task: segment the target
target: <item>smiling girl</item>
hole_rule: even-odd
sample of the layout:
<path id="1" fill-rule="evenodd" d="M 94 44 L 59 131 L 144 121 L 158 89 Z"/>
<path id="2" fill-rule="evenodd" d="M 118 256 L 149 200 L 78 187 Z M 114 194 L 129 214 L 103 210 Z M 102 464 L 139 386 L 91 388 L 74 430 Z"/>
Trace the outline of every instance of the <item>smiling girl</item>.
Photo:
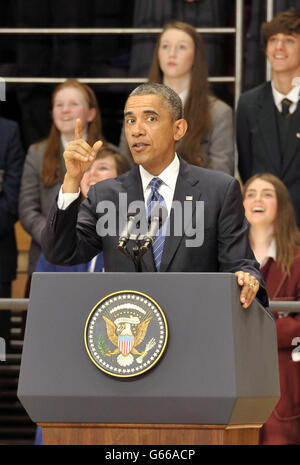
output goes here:
<path id="1" fill-rule="evenodd" d="M 41 250 L 40 244 L 42 231 L 45 225 L 48 212 L 58 192 L 65 173 L 65 167 L 62 154 L 67 143 L 74 137 L 75 123 L 77 118 L 81 118 L 83 130 L 83 137 L 92 145 L 98 138 L 103 140 L 101 128 L 101 119 L 96 96 L 90 87 L 74 79 L 68 79 L 56 87 L 52 96 L 52 113 L 53 121 L 48 138 L 29 147 L 24 166 L 21 185 L 19 204 L 19 217 L 22 225 L 32 238 L 29 256 L 29 264 L 28 271 L 29 277 L 35 269 Z"/>
<path id="2" fill-rule="evenodd" d="M 296 224 L 294 211 L 286 187 L 278 178 L 271 174 L 257 174 L 248 180 L 244 188 L 244 202 L 245 214 L 250 225 L 250 243 L 257 260 L 260 264 L 261 273 L 265 281 L 267 291 L 271 300 L 300 301 L 300 233 Z M 274 410 L 261 430 L 260 444 L 300 444 L 300 361 L 293 358 L 293 348 L 292 341 L 300 335 L 300 313 L 275 313 L 278 343 L 279 367 L 281 397 Z"/>

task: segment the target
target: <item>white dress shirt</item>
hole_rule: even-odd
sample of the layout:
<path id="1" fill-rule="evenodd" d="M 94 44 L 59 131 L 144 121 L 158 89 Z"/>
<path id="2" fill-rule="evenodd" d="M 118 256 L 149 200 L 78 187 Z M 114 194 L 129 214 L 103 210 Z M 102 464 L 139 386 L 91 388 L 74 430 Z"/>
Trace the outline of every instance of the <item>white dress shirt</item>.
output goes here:
<path id="1" fill-rule="evenodd" d="M 154 176 L 147 171 L 140 165 L 139 167 L 143 190 L 146 208 L 147 208 L 147 200 L 151 192 L 151 188 L 149 184 L 154 177 L 157 177 L 163 181 L 161 185 L 158 190 L 164 199 L 168 211 L 168 215 L 170 215 L 173 199 L 176 184 L 180 166 L 179 159 L 176 153 L 173 160 L 164 171 L 157 176 Z"/>
<path id="2" fill-rule="evenodd" d="M 271 84 L 274 101 L 274 102 L 279 112 L 283 111 L 282 110 L 282 101 L 285 97 L 286 98 L 293 102 L 289 108 L 289 113 L 291 114 L 296 110 L 297 106 L 300 96 L 300 78 L 294 78 L 293 83 L 296 84 L 290 91 L 289 93 L 285 95 L 281 93 L 276 89 L 273 80 Z"/>
<path id="3" fill-rule="evenodd" d="M 69 142 L 69 141 L 66 140 L 62 134 L 61 137 L 61 143 L 63 147 L 64 151 L 65 150 Z"/>
<path id="4" fill-rule="evenodd" d="M 178 94 L 181 99 L 183 106 L 184 107 L 186 100 L 188 95 L 189 89 L 187 89 L 183 90 L 180 94 Z"/>
<path id="5" fill-rule="evenodd" d="M 260 267 L 263 267 L 267 262 L 269 258 L 272 258 L 275 262 L 276 260 L 276 250 L 277 252 L 276 246 L 276 242 L 274 238 L 273 238 L 267 252 L 265 257 L 261 260 L 260 265 Z"/>
<path id="6" fill-rule="evenodd" d="M 80 196 L 80 187 L 77 193 L 63 193 L 62 188 L 62 186 L 60 187 L 57 203 L 58 208 L 61 210 L 66 210 L 70 204 Z"/>

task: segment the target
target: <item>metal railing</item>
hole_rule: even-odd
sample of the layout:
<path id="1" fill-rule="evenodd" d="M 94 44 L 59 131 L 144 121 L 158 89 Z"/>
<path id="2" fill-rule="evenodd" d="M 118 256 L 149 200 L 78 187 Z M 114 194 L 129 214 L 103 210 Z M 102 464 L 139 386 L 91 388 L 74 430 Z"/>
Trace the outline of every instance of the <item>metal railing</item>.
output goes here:
<path id="1" fill-rule="evenodd" d="M 236 108 L 239 97 L 241 93 L 242 83 L 242 66 L 243 24 L 244 0 L 236 0 L 235 27 L 202 27 L 196 28 L 199 33 L 206 34 L 235 34 L 235 76 L 215 76 L 209 77 L 209 81 L 213 83 L 228 82 L 234 82 L 235 86 L 235 90 L 234 103 Z M 163 28 L 101 28 L 24 28 L 0 28 L 0 35 L 62 35 L 66 34 L 83 35 L 109 35 L 120 34 L 124 35 L 147 34 L 159 34 Z M 147 81 L 146 77 L 144 78 L 133 77 L 129 78 L 106 78 L 102 77 L 94 78 L 76 78 L 85 84 L 139 84 Z M 57 84 L 67 79 L 66 77 L 15 77 L 5 77 L 6 83 L 23 84 Z M 269 21 L 273 18 L 274 10 L 274 0 L 266 0 L 266 20 Z M 266 79 L 271 80 L 271 70 L 270 66 L 266 61 Z"/>
<path id="2" fill-rule="evenodd" d="M 28 310 L 29 300 L 28 298 L 0 298 L 0 311 L 3 310 Z"/>
<path id="3" fill-rule="evenodd" d="M 267 0 L 266 11 L 266 21 L 271 21 L 274 15 L 274 0 Z M 266 59 L 266 79 L 267 81 L 271 80 L 272 75 L 271 68 L 271 67 L 268 61 Z"/>
<path id="4" fill-rule="evenodd" d="M 239 97 L 240 97 L 242 84 L 242 60 L 243 54 L 242 50 L 243 44 L 243 10 L 244 4 L 243 0 L 236 0 L 236 15 L 235 19 L 236 23 L 235 46 L 235 89 L 234 104 L 234 108 L 238 107 L 237 106 Z"/>
<path id="5" fill-rule="evenodd" d="M 17 310 L 23 311 L 28 309 L 30 299 L 22 298 L 0 298 L 0 310 Z M 300 301 L 270 301 L 270 310 L 274 312 L 291 313 L 300 313 Z"/>
<path id="6" fill-rule="evenodd" d="M 77 80 L 83 83 L 88 84 L 139 84 L 145 82 L 147 82 L 147 78 L 140 77 L 136 78 L 110 78 L 112 77 L 104 78 L 81 78 L 77 78 Z M 5 83 L 30 84 L 54 84 L 64 82 L 68 77 L 55 77 L 51 78 L 47 77 L 4 77 Z M 209 82 L 235 82 L 235 78 L 232 76 L 221 76 L 217 77 L 209 77 Z"/>
<path id="7" fill-rule="evenodd" d="M 95 34 L 154 34 L 159 34 L 162 30 L 162 28 L 0 28 L 0 34 L 45 34 L 49 35 L 54 34 L 54 35 L 61 34 L 86 34 L 90 35 Z M 236 33 L 236 28 L 225 27 L 207 28 L 201 27 L 203 28 L 196 28 L 199 33 L 212 34 L 212 33 L 227 34 Z M 239 3 L 242 0 L 238 0 Z"/>
<path id="8" fill-rule="evenodd" d="M 206 34 L 235 34 L 235 76 L 211 76 L 208 81 L 215 83 L 224 82 L 235 82 L 235 107 L 241 92 L 242 78 L 242 45 L 243 23 L 243 0 L 236 0 L 236 4 L 235 27 L 202 27 L 196 28 L 199 33 Z M 55 35 L 74 34 L 85 35 L 140 34 L 159 34 L 163 28 L 0 28 L 0 35 Z M 67 79 L 63 77 L 11 77 L 4 77 L 7 83 L 22 84 L 57 84 Z M 78 80 L 87 84 L 139 84 L 148 80 L 146 78 L 105 78 L 101 77 L 95 78 L 77 78 Z"/>

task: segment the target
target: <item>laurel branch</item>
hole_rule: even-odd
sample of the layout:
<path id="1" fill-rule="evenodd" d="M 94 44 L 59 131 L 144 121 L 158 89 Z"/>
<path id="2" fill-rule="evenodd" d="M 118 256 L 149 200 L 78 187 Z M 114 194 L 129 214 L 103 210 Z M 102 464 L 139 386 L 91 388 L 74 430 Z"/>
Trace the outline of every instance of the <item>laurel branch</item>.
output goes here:
<path id="1" fill-rule="evenodd" d="M 100 335 L 98 338 L 98 348 L 101 353 L 103 356 L 107 356 L 107 354 L 111 351 L 109 346 L 105 345 L 105 342 L 103 336 Z"/>

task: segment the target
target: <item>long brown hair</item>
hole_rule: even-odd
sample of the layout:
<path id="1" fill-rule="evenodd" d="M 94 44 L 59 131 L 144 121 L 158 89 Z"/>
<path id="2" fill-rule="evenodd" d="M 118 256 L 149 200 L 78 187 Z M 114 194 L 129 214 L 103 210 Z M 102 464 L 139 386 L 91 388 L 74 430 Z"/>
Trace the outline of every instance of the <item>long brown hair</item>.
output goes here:
<path id="1" fill-rule="evenodd" d="M 50 187 L 63 180 L 63 172 L 61 166 L 60 154 L 61 134 L 53 122 L 52 124 L 49 135 L 46 141 L 46 149 L 44 154 L 42 166 L 40 175 L 45 187 Z M 99 139 L 103 140 L 101 126 L 101 116 L 96 97 L 93 91 L 89 86 L 74 79 L 68 79 L 57 86 L 52 95 L 52 105 L 53 107 L 55 96 L 60 90 L 71 87 L 79 90 L 84 97 L 89 107 L 90 108 L 96 108 L 96 115 L 92 122 L 88 124 L 87 142 L 92 145 Z"/>
<path id="2" fill-rule="evenodd" d="M 193 66 L 191 72 L 191 77 L 190 86 L 184 108 L 185 118 L 188 123 L 188 129 L 185 136 L 180 142 L 177 148 L 180 155 L 190 163 L 206 167 L 210 166 L 208 158 L 201 148 L 201 145 L 208 133 L 211 126 L 211 114 L 210 109 L 209 96 L 212 95 L 208 80 L 208 71 L 205 57 L 205 53 L 202 39 L 200 35 L 194 27 L 186 23 L 178 21 L 174 21 L 166 25 L 159 36 L 155 49 L 151 65 L 147 79 L 151 82 L 163 83 L 163 74 L 160 68 L 158 56 L 158 51 L 162 35 L 167 29 L 178 29 L 188 34 L 194 42 L 195 48 L 195 53 Z"/>
<path id="3" fill-rule="evenodd" d="M 275 190 L 277 201 L 277 213 L 274 226 L 274 236 L 276 243 L 276 261 L 283 271 L 289 272 L 293 261 L 296 248 L 300 245 L 300 232 L 297 226 L 293 207 L 287 189 L 280 179 L 269 173 L 260 173 L 251 177 L 245 184 L 243 188 L 243 195 L 244 197 L 251 183 L 257 179 L 261 179 L 272 184 Z"/>

